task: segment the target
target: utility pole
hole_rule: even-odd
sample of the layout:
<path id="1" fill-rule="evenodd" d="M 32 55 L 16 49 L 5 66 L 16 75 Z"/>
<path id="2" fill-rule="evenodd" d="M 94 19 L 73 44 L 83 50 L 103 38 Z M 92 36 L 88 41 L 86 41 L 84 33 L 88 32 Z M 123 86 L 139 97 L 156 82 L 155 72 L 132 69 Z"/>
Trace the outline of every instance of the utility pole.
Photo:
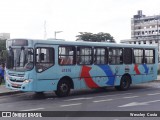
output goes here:
<path id="1" fill-rule="evenodd" d="M 56 34 L 59 33 L 64 32 L 62 31 L 56 31 L 54 32 L 55 36 L 55 40 L 56 38 Z"/>
<path id="2" fill-rule="evenodd" d="M 46 19 L 44 22 L 44 38 L 45 40 L 47 36 L 46 25 Z"/>

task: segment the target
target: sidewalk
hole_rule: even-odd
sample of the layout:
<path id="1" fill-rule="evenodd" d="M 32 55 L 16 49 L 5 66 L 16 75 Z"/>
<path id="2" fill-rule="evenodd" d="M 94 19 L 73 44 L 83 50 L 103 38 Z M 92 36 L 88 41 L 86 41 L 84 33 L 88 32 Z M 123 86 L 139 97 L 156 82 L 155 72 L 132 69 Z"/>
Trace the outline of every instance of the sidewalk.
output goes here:
<path id="1" fill-rule="evenodd" d="M 0 96 L 6 95 L 10 95 L 14 94 L 21 93 L 21 91 L 14 90 L 10 90 L 6 88 L 5 89 L 5 85 L 0 85 Z"/>
<path id="2" fill-rule="evenodd" d="M 10 95 L 14 94 L 21 93 L 21 91 L 14 90 L 10 90 L 6 88 L 5 89 L 5 85 L 0 85 L 0 96 L 6 95 Z M 160 80 L 160 75 L 158 75 L 157 78 L 157 80 Z"/>

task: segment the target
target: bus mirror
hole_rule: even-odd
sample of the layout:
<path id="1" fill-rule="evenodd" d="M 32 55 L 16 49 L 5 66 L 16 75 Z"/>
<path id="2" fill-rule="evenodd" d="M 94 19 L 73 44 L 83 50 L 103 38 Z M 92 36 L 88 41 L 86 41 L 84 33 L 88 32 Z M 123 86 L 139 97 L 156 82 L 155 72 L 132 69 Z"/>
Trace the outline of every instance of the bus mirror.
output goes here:
<path id="1" fill-rule="evenodd" d="M 40 53 L 40 60 L 44 60 L 44 53 Z"/>

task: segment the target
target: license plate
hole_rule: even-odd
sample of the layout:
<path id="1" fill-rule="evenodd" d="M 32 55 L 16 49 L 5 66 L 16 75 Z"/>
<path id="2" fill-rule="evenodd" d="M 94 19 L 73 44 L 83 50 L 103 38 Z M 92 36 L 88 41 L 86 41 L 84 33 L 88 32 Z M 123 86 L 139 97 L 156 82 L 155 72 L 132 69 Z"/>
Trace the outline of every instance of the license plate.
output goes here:
<path id="1" fill-rule="evenodd" d="M 12 83 L 12 86 L 15 87 L 20 87 L 22 85 Z"/>

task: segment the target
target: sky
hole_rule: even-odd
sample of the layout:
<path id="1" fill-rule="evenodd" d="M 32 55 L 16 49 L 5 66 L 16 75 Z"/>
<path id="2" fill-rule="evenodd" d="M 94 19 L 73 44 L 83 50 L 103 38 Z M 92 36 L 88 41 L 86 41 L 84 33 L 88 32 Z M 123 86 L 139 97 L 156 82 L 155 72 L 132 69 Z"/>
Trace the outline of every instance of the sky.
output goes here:
<path id="1" fill-rule="evenodd" d="M 142 10 L 145 15 L 149 16 L 156 15 L 160 15 L 160 0 L 0 0 L 0 33 L 10 33 L 12 38 L 27 38 L 40 39 L 49 38 L 55 38 L 55 31 L 63 31 L 56 34 L 56 39 L 64 39 L 68 41 L 75 41 L 78 34 L 79 36 L 79 32 L 87 32 L 96 33 L 101 32 L 110 33 L 118 43 L 121 39 L 122 40 L 131 38 L 131 18 L 136 14 L 138 10 Z"/>

